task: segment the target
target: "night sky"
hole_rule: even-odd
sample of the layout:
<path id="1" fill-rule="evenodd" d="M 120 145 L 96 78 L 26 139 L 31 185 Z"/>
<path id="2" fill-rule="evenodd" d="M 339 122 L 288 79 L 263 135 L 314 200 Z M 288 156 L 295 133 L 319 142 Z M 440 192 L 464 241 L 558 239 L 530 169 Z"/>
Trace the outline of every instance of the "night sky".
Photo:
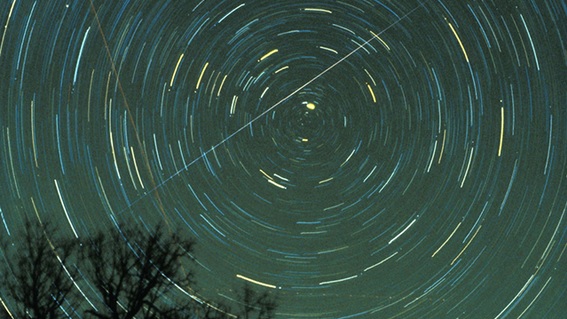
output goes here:
<path id="1" fill-rule="evenodd" d="M 567 8 L 566 0 L 492 1 L 407 0 L 231 1 L 226 0 L 164 1 L 66 1 L 0 0 L 0 16 L 0 237 L 13 236 L 27 219 L 54 219 L 66 236 L 81 238 L 101 229 L 112 229 L 116 223 L 134 223 L 143 228 L 162 222 L 197 240 L 195 269 L 199 296 L 233 305 L 233 289 L 246 283 L 279 294 L 278 318 L 563 318 L 567 312 Z M 86 299 L 97 299 L 87 280 L 82 281 Z"/>

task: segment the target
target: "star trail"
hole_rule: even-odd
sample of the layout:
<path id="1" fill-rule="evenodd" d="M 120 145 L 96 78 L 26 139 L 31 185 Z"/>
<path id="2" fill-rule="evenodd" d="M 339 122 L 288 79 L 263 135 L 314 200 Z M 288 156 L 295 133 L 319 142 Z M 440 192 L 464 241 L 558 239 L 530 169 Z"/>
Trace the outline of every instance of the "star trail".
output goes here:
<path id="1" fill-rule="evenodd" d="M 198 290 L 193 297 L 232 303 L 232 291 L 244 282 L 279 295 L 278 318 L 562 318 L 567 312 L 567 4 L 564 0 L 503 1 L 389 0 L 232 1 L 222 0 L 173 1 L 169 0 L 69 1 L 3 0 L 0 5 L 0 111 L 0 236 L 7 239 L 29 219 L 53 219 L 68 236 L 80 238 L 123 221 L 145 227 L 159 223 L 175 226 L 196 240 Z M 86 301 L 94 294 L 85 279 L 76 283 Z M 0 291 L 3 307 L 10 307 L 6 294 Z"/>

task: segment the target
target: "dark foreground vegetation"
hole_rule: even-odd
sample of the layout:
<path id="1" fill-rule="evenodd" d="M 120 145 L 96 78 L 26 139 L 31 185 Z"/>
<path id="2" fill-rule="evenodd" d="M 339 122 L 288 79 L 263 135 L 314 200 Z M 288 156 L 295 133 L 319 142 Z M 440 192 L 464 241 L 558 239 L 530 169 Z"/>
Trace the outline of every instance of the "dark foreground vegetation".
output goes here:
<path id="1" fill-rule="evenodd" d="M 191 298 L 195 294 L 196 280 L 191 267 L 194 256 L 195 241 L 167 228 L 159 226 L 150 230 L 127 225 L 101 231 L 90 237 L 77 239 L 62 237 L 51 223 L 27 222 L 25 229 L 18 234 L 2 239 L 1 282 L 0 318 L 55 319 L 60 318 L 141 319 L 227 319 L 231 318 L 246 319 L 274 319 L 277 306 L 276 298 L 268 291 L 255 291 L 249 284 L 237 289 L 234 297 L 238 306 L 232 309 L 224 303 Z"/>

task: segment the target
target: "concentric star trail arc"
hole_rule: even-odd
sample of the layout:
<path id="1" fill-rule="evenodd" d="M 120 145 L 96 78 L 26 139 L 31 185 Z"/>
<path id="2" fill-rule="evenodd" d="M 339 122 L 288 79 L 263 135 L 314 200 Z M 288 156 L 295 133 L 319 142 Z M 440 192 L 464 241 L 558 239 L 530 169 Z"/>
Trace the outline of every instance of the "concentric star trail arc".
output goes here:
<path id="1" fill-rule="evenodd" d="M 427 2 L 420 2 L 420 4 L 406 13 L 397 20 L 381 31 L 375 34 L 371 37 L 344 56 L 311 79 L 268 108 L 241 127 L 213 146 L 194 159 L 185 166 L 149 190 L 142 196 L 131 202 L 129 206 L 123 209 L 118 213 L 122 213 L 130 208 L 147 196 L 155 192 L 169 181 L 185 171 L 194 164 L 239 133 L 270 112 L 308 86 L 354 54 L 374 40 L 379 39 L 379 36 L 398 24 L 417 10 L 422 7 Z M 117 72 L 114 66 L 113 68 L 114 72 Z M 136 135 L 138 135 L 137 130 L 136 131 Z M 106 41 L 105 44 L 107 46 Z"/>
<path id="2" fill-rule="evenodd" d="M 18 239 L 28 220 L 54 223 L 60 236 L 80 241 L 101 230 L 104 237 L 117 225 L 128 224 L 145 231 L 161 223 L 169 232 L 196 239 L 195 262 L 180 262 L 181 269 L 196 270 L 197 287 L 181 285 L 163 300 L 171 305 L 197 301 L 238 309 L 236 288 L 249 283 L 256 290 L 277 293 L 281 302 L 276 318 L 304 319 L 308 318 L 564 318 L 566 309 L 567 146 L 567 38 L 565 0 L 510 1 L 444 0 L 308 0 L 66 1 L 6 0 L 0 4 L 0 88 L 0 238 L 11 242 L 0 247 L 5 264 L 25 247 Z M 86 308 L 101 306 L 100 297 L 88 287 L 94 283 L 88 277 L 75 283 Z M 7 288 L 0 291 L 0 308 L 15 309 Z M 87 270 L 67 262 L 64 266 L 83 272 Z M 62 307 L 74 318 L 73 309 L 65 302 Z"/>

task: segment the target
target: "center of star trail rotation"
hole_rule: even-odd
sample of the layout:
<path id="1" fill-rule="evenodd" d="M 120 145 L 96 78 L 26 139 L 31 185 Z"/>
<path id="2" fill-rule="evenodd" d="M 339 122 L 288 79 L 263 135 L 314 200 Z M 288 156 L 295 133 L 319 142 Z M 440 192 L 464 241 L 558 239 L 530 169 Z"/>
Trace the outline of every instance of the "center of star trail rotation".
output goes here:
<path id="1" fill-rule="evenodd" d="M 0 81 L 0 212 L 3 238 L 24 225 L 25 218 L 52 217 L 69 236 L 82 237 L 121 221 L 146 226 L 166 221 L 197 239 L 198 296 L 229 302 L 234 287 L 246 282 L 279 292 L 281 318 L 559 318 L 566 312 L 567 146 L 567 9 L 565 1 L 333 1 L 96 1 L 59 1 L 9 0 L 0 4 L 0 62 L 3 66 Z"/>

